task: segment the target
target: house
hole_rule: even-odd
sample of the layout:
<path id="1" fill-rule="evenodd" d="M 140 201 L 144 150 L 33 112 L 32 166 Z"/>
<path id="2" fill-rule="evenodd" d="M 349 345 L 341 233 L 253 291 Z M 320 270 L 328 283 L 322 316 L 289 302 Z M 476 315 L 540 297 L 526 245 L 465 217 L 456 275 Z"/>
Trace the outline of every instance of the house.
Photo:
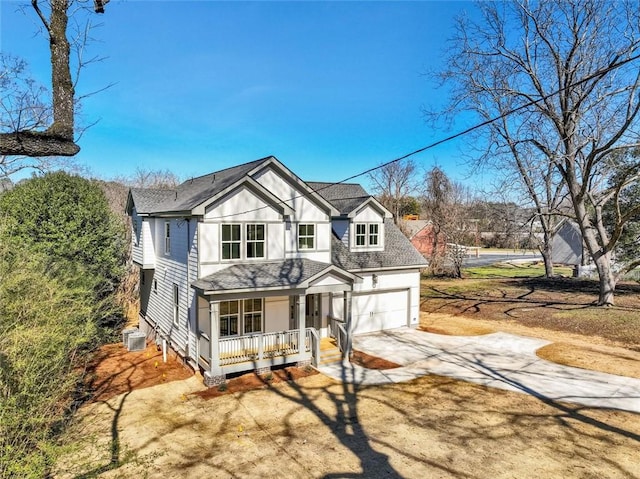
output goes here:
<path id="1" fill-rule="evenodd" d="M 556 264 L 561 264 L 579 266 L 584 264 L 584 251 L 582 237 L 579 227 L 574 221 L 568 220 L 564 220 L 559 226 L 552 240 L 552 262 Z"/>
<path id="2" fill-rule="evenodd" d="M 202 369 L 208 386 L 222 382 L 227 374 L 249 370 L 263 371 L 278 364 L 318 364 L 320 337 L 335 337 L 344 354 L 349 354 L 351 335 L 418 324 L 420 271 L 427 263 L 392 222 L 391 214 L 359 185 L 305 182 L 272 156 L 186 181 L 172 190 L 131 189 L 126 207 L 133 223 L 132 254 L 134 263 L 140 268 L 140 328 L 150 336 L 164 340 L 193 367 Z"/>
<path id="3" fill-rule="evenodd" d="M 434 248 L 434 226 L 432 222 L 428 220 L 410 219 L 402 219 L 399 225 L 414 247 L 426 258 L 431 258 Z M 441 233 L 436 243 L 436 247 L 443 256 L 447 249 L 445 234 Z"/>

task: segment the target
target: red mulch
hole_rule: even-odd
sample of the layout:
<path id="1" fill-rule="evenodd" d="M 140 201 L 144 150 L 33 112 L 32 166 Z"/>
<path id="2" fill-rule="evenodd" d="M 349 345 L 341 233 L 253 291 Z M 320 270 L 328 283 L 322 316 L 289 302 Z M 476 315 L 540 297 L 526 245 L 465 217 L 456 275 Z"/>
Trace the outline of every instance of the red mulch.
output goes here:
<path id="1" fill-rule="evenodd" d="M 129 352 L 121 343 L 104 345 L 98 351 L 92 363 L 89 367 L 87 386 L 92 393 L 92 401 L 105 401 L 120 394 L 173 381 L 187 379 L 193 375 L 194 371 L 183 364 L 181 359 L 170 350 L 166 364 L 162 360 L 162 352 L 153 343 L 149 343 L 144 351 Z M 258 375 L 252 372 L 229 378 L 224 386 L 211 388 L 193 394 L 208 399 L 227 394 L 266 387 L 275 384 L 318 374 L 316 370 L 310 367 L 301 368 L 290 366 L 272 370 L 269 374 Z M 398 364 L 354 350 L 352 358 L 353 363 L 369 369 L 390 369 L 399 367 Z"/>
<path id="2" fill-rule="evenodd" d="M 294 366 L 290 366 L 281 368 L 274 369 L 269 373 L 259 375 L 253 372 L 240 375 L 235 377 L 227 378 L 225 384 L 217 387 L 212 387 L 192 394 L 203 399 L 210 399 L 224 395 L 255 389 L 266 388 L 274 384 L 290 381 L 295 381 L 301 378 L 316 375 L 318 371 L 310 367 L 299 368 Z"/>
<path id="3" fill-rule="evenodd" d="M 395 363 L 378 357 L 372 356 L 360 351 L 354 350 L 352 355 L 351 362 L 365 368 L 372 369 L 381 370 L 392 369 L 400 367 L 400 365 Z"/>
<path id="4" fill-rule="evenodd" d="M 162 359 L 162 351 L 157 349 L 154 343 L 148 344 L 145 350 L 141 351 L 130 352 L 120 343 L 101 346 L 89 368 L 87 386 L 93 393 L 92 401 L 104 401 L 123 393 L 172 381 L 186 379 L 194 374 L 193 370 L 184 365 L 175 353 L 169 352 L 166 364 Z"/>

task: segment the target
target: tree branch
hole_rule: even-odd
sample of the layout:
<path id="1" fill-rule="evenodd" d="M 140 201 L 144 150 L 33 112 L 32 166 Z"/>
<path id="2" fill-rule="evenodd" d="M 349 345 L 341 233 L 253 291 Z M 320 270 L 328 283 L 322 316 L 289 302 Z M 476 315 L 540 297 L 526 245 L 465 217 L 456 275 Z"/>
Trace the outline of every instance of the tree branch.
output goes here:
<path id="1" fill-rule="evenodd" d="M 28 131 L 20 132 L 4 133 L 0 134 L 0 154 L 9 156 L 18 155 L 22 155 L 34 157 L 57 156 L 74 156 L 80 151 L 80 147 L 71 139 L 46 132 L 35 132 Z"/>

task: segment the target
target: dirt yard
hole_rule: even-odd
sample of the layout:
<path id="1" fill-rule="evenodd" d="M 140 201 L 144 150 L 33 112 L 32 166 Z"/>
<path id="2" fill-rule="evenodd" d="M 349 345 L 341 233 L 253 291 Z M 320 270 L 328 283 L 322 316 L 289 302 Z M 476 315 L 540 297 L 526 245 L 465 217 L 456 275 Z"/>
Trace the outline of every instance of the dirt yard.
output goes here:
<path id="1" fill-rule="evenodd" d="M 640 478 L 640 414 L 598 409 L 537 399 L 523 394 L 493 389 L 432 375 L 406 383 L 371 387 L 345 386 L 311 370 L 288 368 L 265 376 L 245 375 L 229 381 L 226 390 L 204 388 L 201 375 L 192 373 L 173 358 L 165 364 L 153 346 L 141 353 L 128 353 L 114 345 L 97 360 L 93 380 L 96 400 L 81 409 L 77 422 L 68 433 L 69 453 L 57 466 L 53 477 L 67 478 L 88 477 L 113 478 L 145 477 L 210 478 L 383 478 Z M 467 306 L 470 298 L 427 300 L 422 307 L 440 309 L 421 314 L 421 328 L 442 334 L 486 334 L 498 330 L 546 338 L 554 343 L 538 351 L 542 358 L 639 378 L 640 353 L 629 348 L 629 344 L 604 336 L 587 336 L 564 328 L 540 325 L 546 315 L 565 310 L 567 305 L 541 307 L 534 291 L 530 302 L 504 306 L 512 292 L 505 287 L 500 301 L 486 301 L 493 309 L 481 305 L 482 316 Z M 396 366 L 380 359 L 359 355 L 356 362 L 366 367 L 379 368 Z M 538 319 L 519 320 L 533 309 Z M 551 295 L 546 302 L 553 305 L 560 299 Z M 468 311 L 443 312 L 446 307 Z"/>

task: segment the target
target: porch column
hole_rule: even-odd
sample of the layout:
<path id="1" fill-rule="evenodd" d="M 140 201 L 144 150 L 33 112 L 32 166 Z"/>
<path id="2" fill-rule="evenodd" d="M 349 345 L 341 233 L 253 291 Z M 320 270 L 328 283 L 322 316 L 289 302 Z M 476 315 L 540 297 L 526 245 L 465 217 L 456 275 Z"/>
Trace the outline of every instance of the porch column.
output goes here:
<path id="1" fill-rule="evenodd" d="M 220 364 L 219 333 L 220 329 L 219 324 L 219 302 L 215 301 L 211 301 L 209 310 L 210 332 L 210 366 L 209 371 L 205 371 L 204 376 L 205 385 L 212 386 L 222 383 L 225 379 Z"/>
<path id="2" fill-rule="evenodd" d="M 299 336 L 298 343 L 298 354 L 304 354 L 305 345 L 306 325 L 306 298 L 305 294 L 298 295 L 297 309 Z"/>
<path id="3" fill-rule="evenodd" d="M 344 291 L 343 302 L 343 306 L 344 318 L 347 334 L 347 343 L 345 351 L 343 353 L 345 358 L 350 358 L 352 350 L 352 330 L 353 326 L 352 321 L 352 291 Z"/>

